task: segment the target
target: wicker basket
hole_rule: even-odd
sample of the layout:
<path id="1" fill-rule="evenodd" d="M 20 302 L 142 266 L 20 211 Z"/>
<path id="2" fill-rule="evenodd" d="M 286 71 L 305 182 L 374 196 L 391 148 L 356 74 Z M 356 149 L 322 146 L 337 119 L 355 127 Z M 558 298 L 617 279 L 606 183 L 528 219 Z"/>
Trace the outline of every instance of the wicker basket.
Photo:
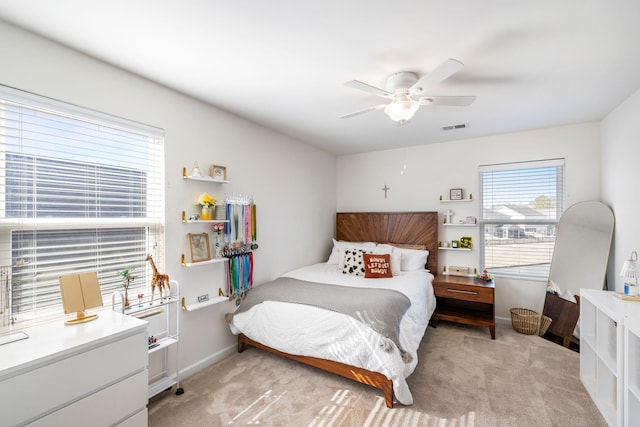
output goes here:
<path id="1" fill-rule="evenodd" d="M 512 325 L 515 330 L 523 334 L 532 335 L 538 333 L 539 329 L 540 319 L 540 314 L 530 309 L 520 308 L 513 308 L 509 311 L 511 312 Z"/>
<path id="2" fill-rule="evenodd" d="M 540 325 L 538 333 L 538 335 L 542 337 L 547 331 L 552 321 L 553 320 L 549 317 L 544 315 L 542 315 L 540 321 Z"/>

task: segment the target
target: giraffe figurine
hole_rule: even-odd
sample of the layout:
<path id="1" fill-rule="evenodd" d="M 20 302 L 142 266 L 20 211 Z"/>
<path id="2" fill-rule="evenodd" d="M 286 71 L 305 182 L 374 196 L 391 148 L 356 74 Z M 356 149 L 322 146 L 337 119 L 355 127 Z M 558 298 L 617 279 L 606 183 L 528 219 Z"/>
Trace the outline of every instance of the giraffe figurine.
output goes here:
<path id="1" fill-rule="evenodd" d="M 167 291 L 170 289 L 169 278 L 168 274 L 163 274 L 159 273 L 156 266 L 150 254 L 146 257 L 145 261 L 149 261 L 152 269 L 153 273 L 151 284 L 151 290 L 152 288 L 150 306 L 153 302 L 155 288 L 157 287 L 159 291 L 161 300 L 163 299 L 163 291 L 166 285 Z"/>

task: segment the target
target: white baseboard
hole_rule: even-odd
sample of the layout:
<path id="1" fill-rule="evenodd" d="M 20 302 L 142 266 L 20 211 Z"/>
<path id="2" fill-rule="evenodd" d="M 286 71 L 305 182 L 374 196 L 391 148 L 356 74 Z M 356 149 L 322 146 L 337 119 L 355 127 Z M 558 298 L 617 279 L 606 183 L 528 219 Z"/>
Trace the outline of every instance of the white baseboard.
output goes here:
<path id="1" fill-rule="evenodd" d="M 496 324 L 507 324 L 511 325 L 512 323 L 512 322 L 511 318 L 495 317 Z"/>
<path id="2" fill-rule="evenodd" d="M 187 367 L 181 369 L 180 373 L 181 381 L 215 363 L 221 361 L 237 352 L 237 344 L 234 344 L 217 352 Z"/>

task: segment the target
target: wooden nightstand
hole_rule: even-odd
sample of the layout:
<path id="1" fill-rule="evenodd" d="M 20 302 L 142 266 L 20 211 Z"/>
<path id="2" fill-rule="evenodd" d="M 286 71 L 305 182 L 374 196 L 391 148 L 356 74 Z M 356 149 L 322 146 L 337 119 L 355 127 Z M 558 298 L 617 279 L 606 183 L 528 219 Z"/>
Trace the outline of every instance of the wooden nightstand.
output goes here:
<path id="1" fill-rule="evenodd" d="M 434 291 L 437 299 L 437 306 L 431 320 L 431 325 L 436 328 L 439 320 L 445 320 L 470 325 L 488 327 L 492 338 L 495 339 L 495 313 L 494 294 L 495 286 L 494 282 L 487 282 L 477 281 L 472 278 L 446 275 L 437 275 L 433 282 Z"/>

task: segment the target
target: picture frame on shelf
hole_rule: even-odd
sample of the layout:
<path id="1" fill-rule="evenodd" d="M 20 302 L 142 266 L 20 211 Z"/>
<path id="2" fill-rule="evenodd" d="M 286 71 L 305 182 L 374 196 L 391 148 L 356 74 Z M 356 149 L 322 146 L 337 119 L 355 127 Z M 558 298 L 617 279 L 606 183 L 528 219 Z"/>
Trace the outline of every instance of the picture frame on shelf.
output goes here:
<path id="1" fill-rule="evenodd" d="M 459 248 L 459 241 L 457 240 L 452 240 L 451 243 L 451 247 L 454 248 Z"/>
<path id="2" fill-rule="evenodd" d="M 209 237 L 208 233 L 188 233 L 189 252 L 190 256 L 191 263 L 195 263 L 200 262 L 207 261 L 211 260 L 211 249 Z"/>
<path id="3" fill-rule="evenodd" d="M 462 200 L 463 198 L 463 189 L 461 188 L 454 188 L 449 190 L 450 194 L 450 200 Z"/>
<path id="4" fill-rule="evenodd" d="M 218 180 L 226 180 L 227 178 L 227 171 L 226 166 L 212 164 L 210 167 L 210 174 L 213 179 Z"/>

